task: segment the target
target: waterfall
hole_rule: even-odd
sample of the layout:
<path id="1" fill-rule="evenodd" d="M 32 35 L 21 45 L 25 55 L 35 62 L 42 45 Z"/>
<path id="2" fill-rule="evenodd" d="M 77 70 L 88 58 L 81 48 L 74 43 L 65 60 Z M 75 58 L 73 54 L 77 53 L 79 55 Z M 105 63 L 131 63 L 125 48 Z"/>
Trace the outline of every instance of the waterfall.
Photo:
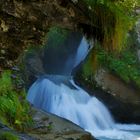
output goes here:
<path id="1" fill-rule="evenodd" d="M 75 84 L 73 79 L 72 76 L 68 76 L 53 74 L 52 75 L 48 74 L 50 75 L 46 75 L 39 77 L 37 81 L 33 83 L 28 92 L 27 99 L 30 103 L 34 105 L 35 107 L 43 110 L 57 115 L 63 118 L 65 118 L 73 122 L 91 133 L 95 137 L 101 140 L 139 140 L 138 136 L 134 133 L 132 132 L 136 131 L 140 132 L 140 126 L 138 125 L 130 124 L 132 125 L 122 124 L 117 124 L 112 117 L 109 111 L 104 104 L 95 97 L 91 96 L 85 91 Z M 88 53 L 89 49 L 89 46 L 84 37 L 81 41 L 77 50 L 77 54 L 75 58 L 75 62 L 73 66 L 77 66 L 80 62 L 84 60 L 84 59 Z"/>
<path id="2" fill-rule="evenodd" d="M 67 119 L 71 121 L 80 126 L 86 130 L 90 132 L 96 137 L 101 139 L 106 138 L 112 139 L 115 140 L 136 140 L 137 136 L 134 135 L 130 132 L 126 132 L 129 131 L 140 131 L 140 126 L 138 125 L 128 125 L 116 124 L 113 119 L 107 108 L 95 97 L 93 97 L 89 96 L 86 92 L 76 85 L 72 79 L 68 79 L 70 83 L 72 86 L 70 87 L 74 87 L 76 88 L 71 88 L 63 83 L 61 83 L 57 84 L 50 80 L 51 79 L 44 78 L 40 78 L 42 79 L 39 79 L 33 84 L 29 90 L 27 98 L 29 102 L 30 102 L 36 107 L 44 110 L 45 111 L 50 112 L 59 116 Z"/>

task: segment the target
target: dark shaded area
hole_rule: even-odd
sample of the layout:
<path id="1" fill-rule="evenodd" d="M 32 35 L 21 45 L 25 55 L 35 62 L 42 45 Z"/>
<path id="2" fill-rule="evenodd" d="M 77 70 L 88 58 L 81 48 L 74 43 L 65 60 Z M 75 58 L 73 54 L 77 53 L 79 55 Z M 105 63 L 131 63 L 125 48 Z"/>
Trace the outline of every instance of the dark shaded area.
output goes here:
<path id="1" fill-rule="evenodd" d="M 37 45 L 43 44 L 43 39 L 51 25 L 62 25 L 68 28 L 70 26 L 68 25 L 73 25 L 70 21 L 66 22 L 62 19 L 68 18 L 66 20 L 70 17 L 69 16 L 67 9 L 65 9 L 60 6 L 59 6 L 58 2 L 54 0 L 49 0 L 41 1 L 33 0 L 27 1 L 21 0 L 23 1 L 15 0 L 1 0 L 0 3 L 0 70 L 4 68 L 5 69 L 12 67 L 12 66 L 16 61 L 17 63 L 17 58 L 22 54 L 25 49 L 29 47 L 30 44 Z"/>
<path id="2" fill-rule="evenodd" d="M 44 50 L 43 63 L 46 74 L 53 74 L 66 75 L 70 75 L 72 71 L 75 61 L 76 53 L 82 38 L 83 37 L 81 33 L 75 32 L 73 32 L 69 31 L 65 38 L 59 43 L 55 44 L 53 43 L 56 41 L 55 39 L 59 40 L 59 36 L 58 38 L 52 37 L 54 38 L 48 38 L 47 44 Z"/>
<path id="3" fill-rule="evenodd" d="M 64 30 L 60 28 L 60 31 L 56 32 L 56 31 L 57 30 L 50 32 L 52 34 L 48 34 L 48 38 L 47 43 L 44 47 L 40 48 L 33 48 L 26 53 L 25 52 L 25 57 L 23 57 L 23 61 L 22 62 L 25 66 L 23 69 L 24 76 L 23 77 L 23 78 L 25 82 L 27 90 L 35 80 L 39 77 L 43 75 L 62 75 L 70 76 L 74 67 L 74 66 L 76 59 L 77 50 L 83 37 L 82 33 L 78 32 L 74 32 L 69 30 Z M 63 34 L 63 31 L 66 31 L 64 35 L 60 35 Z M 65 80 L 63 81 L 67 81 L 69 80 Z"/>
<path id="4" fill-rule="evenodd" d="M 115 20 L 116 19 L 110 20 L 110 16 L 103 22 L 101 16 L 106 17 L 108 16 L 108 10 L 101 5 L 97 6 L 95 10 L 98 10 L 97 15 L 93 14 L 83 0 L 75 2 L 71 0 L 70 1 L 64 0 L 46 0 L 42 1 L 32 0 L 26 1 L 28 0 L 1 0 L 0 3 L 0 60 L 0 69 L 12 67 L 14 63 L 17 63 L 17 59 L 19 55 L 31 45 L 42 45 L 44 42 L 44 38 L 46 34 L 51 26 L 57 26 L 76 31 L 83 31 L 87 35 L 91 37 L 95 37 L 101 41 L 104 39 L 105 32 L 104 31 L 104 23 L 105 25 L 105 30 L 112 30 L 114 26 Z M 111 13 L 111 17 L 113 16 Z M 112 28 L 109 27 L 112 26 Z M 97 18 L 92 18 L 95 17 Z"/>

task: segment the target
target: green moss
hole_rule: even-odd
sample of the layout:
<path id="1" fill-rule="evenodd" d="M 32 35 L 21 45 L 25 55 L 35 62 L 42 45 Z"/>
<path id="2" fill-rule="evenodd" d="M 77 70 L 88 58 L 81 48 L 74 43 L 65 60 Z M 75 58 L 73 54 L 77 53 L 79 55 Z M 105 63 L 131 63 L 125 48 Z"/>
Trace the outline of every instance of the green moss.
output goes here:
<path id="1" fill-rule="evenodd" d="M 2 77 L 0 79 L 0 113 L 0 121 L 1 121 L 7 125 L 11 127 L 13 127 L 20 130 L 24 130 L 25 128 L 29 126 L 29 125 L 32 121 L 31 116 L 29 114 L 29 106 L 25 99 L 25 94 L 24 90 L 17 92 L 12 85 L 11 77 L 10 71 L 6 71 L 2 73 Z"/>
<path id="2" fill-rule="evenodd" d="M 135 52 L 132 50 L 125 50 L 118 56 L 112 55 L 108 57 L 107 56 L 108 62 L 108 68 L 112 71 L 113 71 L 118 75 L 125 81 L 128 83 L 133 82 L 139 87 L 140 87 L 140 69 L 138 61 L 136 56 L 137 56 Z"/>
<path id="3" fill-rule="evenodd" d="M 106 0 L 83 0 L 83 1 L 87 6 L 87 12 L 91 21 L 91 24 L 97 28 L 93 30 L 93 34 L 99 34 L 98 40 L 102 43 L 102 45 L 105 49 L 110 51 L 111 50 L 119 51 L 126 46 L 126 42 L 127 36 L 128 31 L 131 30 L 134 25 L 137 18 L 134 14 L 135 7 L 138 5 L 138 1 L 140 0 L 126 0 L 122 1 Z"/>
<path id="4" fill-rule="evenodd" d="M 121 78 L 128 83 L 132 82 L 139 87 L 140 87 L 140 67 L 137 56 L 135 46 L 139 45 L 137 40 L 136 34 L 132 30 L 139 16 L 135 12 L 135 8 L 140 5 L 140 4 L 139 0 L 126 0 L 122 1 L 108 0 L 83 0 L 87 6 L 87 12 L 91 21 L 91 22 L 96 29 L 93 30 L 93 34 L 99 34 L 99 37 L 97 39 L 100 44 L 96 43 L 96 47 L 95 48 L 90 54 L 86 62 L 83 67 L 83 69 L 84 77 L 88 77 L 91 75 L 93 75 L 95 70 L 99 67 L 104 67 L 118 75 Z M 131 32 L 131 35 L 127 34 Z"/>
<path id="5" fill-rule="evenodd" d="M 126 82 L 129 83 L 133 82 L 134 83 L 139 87 L 140 87 L 140 68 L 138 60 L 136 53 L 133 49 L 127 49 L 123 50 L 120 54 L 111 53 L 111 54 L 105 51 L 106 50 L 101 50 L 97 53 L 98 63 L 104 67 L 108 68 L 108 69 L 116 74 L 122 79 Z"/>
<path id="6" fill-rule="evenodd" d="M 55 47 L 54 48 L 61 45 L 65 40 L 66 39 L 69 32 L 68 30 L 55 26 L 51 27 L 47 35 L 48 40 L 47 38 L 48 43 L 47 41 L 48 44 L 51 42 L 51 47 Z M 54 40 L 56 41 L 51 41 L 53 40 Z"/>
<path id="7" fill-rule="evenodd" d="M 15 135 L 10 132 L 4 132 L 0 134 L 0 140 L 19 140 L 19 138 Z"/>
<path id="8" fill-rule="evenodd" d="M 119 52 L 110 52 L 102 48 L 100 44 L 98 43 L 97 42 L 93 51 L 92 51 L 88 57 L 88 58 L 83 67 L 84 78 L 85 77 L 93 76 L 95 71 L 99 68 L 105 68 L 109 70 L 110 72 L 114 73 L 127 83 L 132 83 L 135 85 L 140 88 L 140 64 L 137 55 L 136 47 L 140 44 L 135 43 L 137 38 L 136 38 L 134 33 L 127 37 L 127 48 L 125 48 Z"/>

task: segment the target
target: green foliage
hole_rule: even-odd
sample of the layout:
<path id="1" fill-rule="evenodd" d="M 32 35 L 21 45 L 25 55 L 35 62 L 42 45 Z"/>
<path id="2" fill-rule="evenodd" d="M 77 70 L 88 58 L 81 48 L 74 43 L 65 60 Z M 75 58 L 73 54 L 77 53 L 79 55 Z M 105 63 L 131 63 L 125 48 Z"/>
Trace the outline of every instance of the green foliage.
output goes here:
<path id="1" fill-rule="evenodd" d="M 49 131 L 52 130 L 52 124 L 49 124 L 47 127 L 47 128 Z"/>
<path id="2" fill-rule="evenodd" d="M 96 56 L 97 54 L 98 63 L 102 66 L 108 68 L 108 69 L 116 74 L 122 79 L 126 82 L 128 83 L 133 82 L 139 87 L 140 87 L 140 68 L 138 60 L 136 53 L 133 49 L 127 49 L 123 50 L 120 54 L 110 53 L 102 49 L 100 50 L 98 50 Z"/>
<path id="3" fill-rule="evenodd" d="M 91 52 L 88 56 L 83 66 L 83 70 L 82 73 L 83 71 L 83 76 L 86 77 L 88 77 L 94 75 L 96 71 L 97 67 L 98 64 L 96 63 L 98 63 L 97 60 L 96 52 L 94 51 L 95 52 Z"/>
<path id="4" fill-rule="evenodd" d="M 137 54 L 137 49 L 139 46 L 140 45 L 137 39 L 137 35 L 134 29 L 127 35 L 127 42 L 126 40 L 127 47 L 123 49 L 119 52 L 115 51 L 107 51 L 107 50 L 102 48 L 100 43 L 98 42 L 99 41 L 95 42 L 95 46 L 93 50 L 90 53 L 84 65 L 83 66 L 83 72 L 85 79 L 86 77 L 90 77 L 95 74 L 93 73 L 96 72 L 98 68 L 105 68 L 119 76 L 121 79 L 128 83 L 133 83 L 138 87 L 140 88 L 140 65 Z"/>
<path id="5" fill-rule="evenodd" d="M 0 140 L 19 140 L 19 138 L 15 135 L 10 132 L 4 132 L 0 134 Z"/>
<path id="6" fill-rule="evenodd" d="M 140 1 L 138 0 L 122 0 L 124 1 L 118 0 L 83 0 L 87 6 L 87 11 L 86 11 L 88 14 L 92 24 L 95 29 L 93 30 L 93 34 L 99 34 L 97 38 L 97 39 L 100 43 L 100 45 L 96 43 L 96 47 L 90 54 L 86 62 L 83 67 L 83 72 L 85 76 L 83 77 L 88 77 L 94 74 L 94 72 L 99 66 L 105 67 L 119 76 L 125 81 L 129 83 L 134 82 L 139 88 L 140 86 L 140 68 L 138 60 L 135 49 L 131 48 L 138 45 L 138 43 L 136 40 L 137 37 L 128 36 L 128 34 L 133 28 L 139 16 L 135 13 L 135 9 L 139 6 L 140 6 Z M 135 37 L 135 42 L 134 40 Z"/>
<path id="7" fill-rule="evenodd" d="M 93 74 L 94 73 L 94 69 L 93 64 L 94 62 L 92 58 L 92 54 L 91 53 L 88 57 L 88 59 L 84 65 L 83 66 L 83 71 L 84 77 L 88 77 L 88 76 Z"/>
<path id="8" fill-rule="evenodd" d="M 128 12 L 131 13 L 138 5 L 139 7 L 139 0 L 124 0 L 122 1 L 120 0 L 116 3 L 124 9 L 122 10 L 126 10 L 124 11 L 128 13 Z"/>
<path id="9" fill-rule="evenodd" d="M 0 113 L 0 120 L 7 125 L 18 129 L 22 130 L 27 127 L 31 124 L 32 120 L 29 114 L 29 106 L 25 100 L 25 92 L 23 91 L 18 92 L 13 88 L 12 83 L 10 76 L 11 75 L 9 71 L 5 71 L 4 73 L 3 71 L 2 77 L 0 79 Z"/>
<path id="10" fill-rule="evenodd" d="M 92 25 L 96 27 L 97 32 L 96 34 L 100 33 L 101 38 L 99 38 L 99 41 L 101 41 L 104 48 L 108 50 L 119 50 L 120 52 L 121 48 L 122 48 L 126 46 L 126 37 L 129 30 L 132 29 L 137 18 L 134 16 L 134 12 L 135 8 L 138 4 L 138 1 L 140 0 L 122 0 L 124 1 L 118 0 L 83 0 L 87 6 L 90 19 L 91 19 Z M 95 32 L 96 31 L 92 32 L 95 33 Z"/>

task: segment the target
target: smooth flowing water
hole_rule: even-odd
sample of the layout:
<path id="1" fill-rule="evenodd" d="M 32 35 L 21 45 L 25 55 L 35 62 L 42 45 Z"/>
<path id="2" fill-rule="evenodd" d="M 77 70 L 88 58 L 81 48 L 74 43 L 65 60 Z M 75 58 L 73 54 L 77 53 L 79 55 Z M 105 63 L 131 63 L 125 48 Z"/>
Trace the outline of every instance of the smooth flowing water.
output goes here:
<path id="1" fill-rule="evenodd" d="M 139 134 L 140 130 L 140 125 L 130 124 L 132 125 L 124 124 L 119 124 L 115 122 L 108 110 L 103 103 L 99 101 L 96 97 L 89 96 L 87 92 L 82 89 L 74 83 L 72 76 L 68 76 L 58 75 L 52 74 L 54 75 L 46 75 L 39 78 L 38 79 L 30 88 L 28 92 L 27 100 L 31 103 L 36 107 L 48 112 L 50 112 L 59 116 L 67 119 L 71 121 L 80 126 L 91 133 L 95 137 L 101 140 L 139 140 L 140 138 Z M 85 39 L 86 38 L 82 38 L 78 48 L 77 51 L 76 55 L 73 60 L 75 60 L 75 63 L 73 64 L 73 68 L 75 67 L 85 58 L 89 51 L 89 46 Z"/>

